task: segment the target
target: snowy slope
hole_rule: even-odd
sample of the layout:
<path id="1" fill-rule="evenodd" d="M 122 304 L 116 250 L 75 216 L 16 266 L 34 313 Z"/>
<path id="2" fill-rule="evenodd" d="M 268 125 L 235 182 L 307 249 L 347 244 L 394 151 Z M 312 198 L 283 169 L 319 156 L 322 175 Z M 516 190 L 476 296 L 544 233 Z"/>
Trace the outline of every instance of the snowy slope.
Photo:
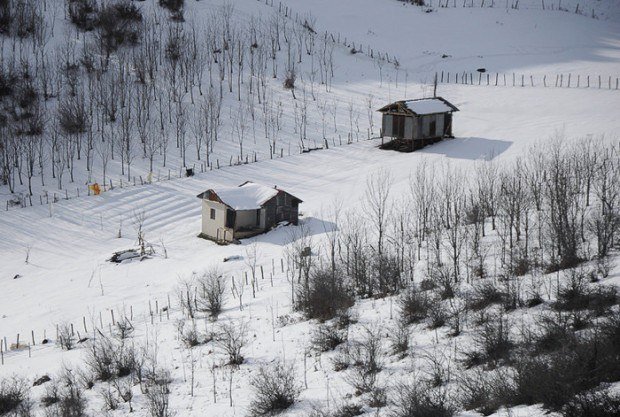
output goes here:
<path id="1" fill-rule="evenodd" d="M 245 415 L 249 403 L 248 380 L 259 364 L 281 356 L 295 363 L 300 373 L 312 326 L 291 313 L 290 286 L 278 265 L 293 227 L 281 228 L 238 245 L 222 246 L 197 238 L 200 228 L 200 202 L 195 196 L 208 188 L 234 186 L 247 180 L 276 185 L 305 200 L 300 209 L 317 245 L 332 226 L 327 211 L 338 200 L 343 208 L 360 212 L 367 177 L 384 168 L 394 177 L 394 193 L 407 188 L 413 171 L 424 161 L 453 166 L 468 175 L 481 160 L 514 161 L 530 147 L 560 134 L 577 141 L 590 136 L 598 141 L 618 142 L 620 91 L 590 88 L 495 87 L 441 84 L 437 93 L 456 105 L 454 138 L 408 155 L 378 150 L 379 139 L 356 141 L 352 144 L 275 159 L 260 158 L 258 163 L 222 168 L 185 178 L 111 190 L 97 197 L 81 197 L 52 204 L 0 212 L 0 336 L 13 343 L 18 332 L 27 343 L 33 330 L 37 342 L 29 359 L 28 351 L 6 353 L 0 376 L 16 373 L 32 377 L 57 371 L 63 363 L 79 362 L 83 349 L 68 352 L 38 344 L 44 333 L 53 339 L 56 324 L 69 321 L 81 331 L 84 317 L 89 331 L 102 320 L 106 328 L 111 319 L 110 308 L 118 314 L 134 310 L 137 340 L 157 338 L 162 362 L 173 369 L 172 406 L 180 416 L 222 416 Z M 391 101 L 430 95 L 429 83 L 435 71 L 472 71 L 481 66 L 502 73 L 550 74 L 565 73 L 620 75 L 620 29 L 616 21 L 534 9 L 447 8 L 428 13 L 393 0 L 288 1 L 296 13 L 313 12 L 321 29 L 399 59 L 399 71 L 387 64 L 380 70 L 367 55 L 352 55 L 343 47 L 337 52 L 338 69 L 332 92 L 325 99 L 339 101 L 338 132 L 330 131 L 330 138 L 346 137 L 349 121 L 347 103 L 355 102 L 362 120 L 366 120 L 364 97 L 373 93 L 376 108 Z M 246 286 L 243 312 L 238 309 L 239 300 L 229 295 L 221 321 L 244 318 L 251 323 L 251 342 L 245 354 L 248 362 L 233 376 L 234 406 L 228 406 L 229 373 L 223 369 L 215 371 L 217 404 L 213 402 L 211 366 L 222 358 L 208 345 L 198 347 L 197 395 L 189 398 L 187 381 L 188 351 L 180 347 L 174 322 L 182 317 L 177 308 L 150 321 L 149 302 L 167 306 L 169 296 L 175 304 L 174 288 L 181 279 L 215 265 L 228 277 L 238 279 L 249 269 L 243 260 L 223 263 L 224 257 L 239 256 L 246 259 L 254 241 L 259 252 L 258 263 L 272 279 L 260 280 L 256 299 Z M 351 392 L 324 357 L 307 359 L 307 388 L 290 415 L 303 415 L 313 403 L 335 402 Z M 145 236 L 158 250 L 154 259 L 117 265 L 106 262 L 113 252 L 137 245 L 132 214 L 145 211 Z M 357 304 L 361 322 L 391 324 L 392 300 L 366 300 Z M 414 335 L 416 352 L 453 348 L 450 339 L 419 327 Z M 235 1 L 235 6 L 244 17 L 269 12 L 270 7 L 259 1 Z M 420 365 L 407 359 L 387 364 L 390 377 L 409 373 Z M 191 13 L 207 12 L 214 2 L 187 2 Z M 321 138 L 321 118 L 314 110 L 310 116 L 317 143 Z M 539 407 L 516 407 L 512 415 L 543 414 Z M 297 143 L 290 119 L 281 141 Z M 101 400 L 90 392 L 92 415 L 100 414 Z M 136 416 L 146 416 L 143 397 L 136 400 Z M 282 327 L 273 322 L 288 315 L 293 324 Z M 112 414 L 127 415 L 126 407 Z M 205 331 L 214 326 L 204 320 Z M 232 142 L 221 155 L 237 145 Z"/>

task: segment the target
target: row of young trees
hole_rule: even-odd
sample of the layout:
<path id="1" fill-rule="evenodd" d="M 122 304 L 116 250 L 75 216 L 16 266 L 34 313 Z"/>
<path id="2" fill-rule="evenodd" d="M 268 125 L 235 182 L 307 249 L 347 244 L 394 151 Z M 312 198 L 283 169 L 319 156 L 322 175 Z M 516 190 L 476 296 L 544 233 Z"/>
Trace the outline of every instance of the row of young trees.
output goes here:
<path id="1" fill-rule="evenodd" d="M 331 209 L 328 219 L 337 226 L 329 234 L 324 249 L 332 274 L 344 273 L 352 278 L 357 294 L 367 297 L 391 294 L 413 280 L 418 262 L 422 260 L 427 272 L 441 273 L 448 285 L 485 277 L 503 270 L 511 276 L 521 276 L 536 269 L 546 273 L 577 266 L 584 261 L 595 260 L 605 270 L 605 259 L 619 239 L 620 217 L 620 150 L 617 144 L 601 137 L 572 142 L 562 139 L 561 135 L 528 150 L 524 156 L 501 166 L 494 160 L 477 162 L 474 175 L 469 175 L 449 164 L 432 164 L 427 160 L 423 161 L 410 176 L 407 186 L 396 189 L 391 175 L 385 170 L 370 175 L 363 199 L 364 215 L 353 213 L 342 214 L 338 203 Z M 300 282 L 308 278 L 308 259 L 300 256 L 301 247 L 310 245 L 302 235 L 291 247 L 290 258 Z"/>
<path id="2" fill-rule="evenodd" d="M 238 150 L 235 163 L 245 161 L 255 149 L 273 156 L 285 146 L 279 138 L 290 135 L 302 150 L 310 145 L 308 127 L 316 114 L 325 138 L 332 124 L 335 133 L 338 129 L 338 99 L 328 97 L 335 71 L 334 58 L 336 43 L 331 35 L 317 33 L 312 15 L 294 19 L 276 10 L 269 18 L 253 18 L 242 22 L 229 2 L 199 20 L 184 11 L 183 2 L 160 2 L 162 8 L 128 1 L 67 0 L 63 2 L 24 0 L 4 0 L 0 6 L 0 15 L 7 28 L 0 36 L 0 183 L 7 184 L 12 193 L 18 185 L 27 185 L 30 195 L 36 176 L 42 186 L 54 180 L 60 189 L 86 172 L 88 181 L 107 182 L 112 161 L 129 180 L 136 163 L 148 164 L 148 172 L 169 165 L 171 147 L 183 168 L 197 161 L 212 165 L 215 144 L 223 138 L 230 139 Z M 370 96 L 365 104 L 348 103 L 348 139 L 367 135 L 363 113 L 368 113 L 368 134 L 372 134 L 373 102 Z M 60 25 L 63 12 L 70 25 Z"/>

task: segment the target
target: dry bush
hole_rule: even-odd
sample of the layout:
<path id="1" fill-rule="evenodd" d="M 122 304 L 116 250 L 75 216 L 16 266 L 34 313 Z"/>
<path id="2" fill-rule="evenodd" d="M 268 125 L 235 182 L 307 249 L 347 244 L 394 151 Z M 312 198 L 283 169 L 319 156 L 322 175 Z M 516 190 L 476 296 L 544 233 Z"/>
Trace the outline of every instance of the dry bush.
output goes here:
<path id="1" fill-rule="evenodd" d="M 323 270 L 319 269 L 312 272 L 306 280 L 297 286 L 296 308 L 304 313 L 305 316 L 310 319 L 314 318 L 323 321 L 331 319 L 354 304 L 354 299 L 349 289 L 345 284 L 343 278 L 343 274 L 335 273 L 328 269 Z"/>
<path id="2" fill-rule="evenodd" d="M 424 320 L 428 317 L 430 308 L 430 301 L 427 292 L 421 292 L 414 288 L 410 288 L 402 293 L 398 301 L 398 304 L 400 308 L 400 320 L 407 324 L 417 323 Z"/>
<path id="3" fill-rule="evenodd" d="M 68 98 L 60 101 L 58 109 L 59 124 L 64 133 L 70 135 L 85 133 L 87 129 L 88 115 L 83 101 L 77 98 Z"/>
<path id="4" fill-rule="evenodd" d="M 142 365 L 139 360 L 139 356 L 135 348 L 122 341 L 118 342 L 101 335 L 91 342 L 86 354 L 85 362 L 92 375 L 93 379 L 101 381 L 107 381 L 114 378 L 127 376 L 139 372 Z"/>
<path id="5" fill-rule="evenodd" d="M 237 322 L 229 322 L 221 324 L 218 329 L 215 336 L 215 343 L 228 357 L 228 364 L 231 365 L 238 366 L 244 362 L 244 358 L 242 354 L 243 349 L 247 343 L 248 323 L 242 320 Z"/>
<path id="6" fill-rule="evenodd" d="M 371 278 L 374 282 L 372 284 L 373 292 L 372 296 L 377 296 L 382 297 L 399 293 L 402 288 L 403 282 L 401 278 L 401 272 L 399 263 L 396 257 L 384 254 L 380 257 L 377 255 L 373 256 L 371 264 Z"/>
<path id="7" fill-rule="evenodd" d="M 102 400 L 104 404 L 105 410 L 112 411 L 118 409 L 119 403 L 120 403 L 119 398 L 117 392 L 113 390 L 111 385 L 106 385 L 100 389 L 99 393 Z"/>
<path id="8" fill-rule="evenodd" d="M 620 415 L 620 395 L 614 394 L 607 390 L 599 390 L 595 391 L 589 391 L 578 394 L 567 403 L 562 410 L 563 417 L 580 417 L 584 416 L 593 417 L 614 417 Z"/>
<path id="9" fill-rule="evenodd" d="M 48 398 L 49 404 L 46 409 L 46 416 L 71 417 L 82 417 L 86 415 L 87 401 L 78 381 L 76 372 L 68 368 L 63 368 L 58 379 L 58 391 L 50 393 L 51 398 Z"/>
<path id="10" fill-rule="evenodd" d="M 437 285 L 438 289 L 439 296 L 443 299 L 452 299 L 455 295 L 456 289 L 456 285 L 457 285 L 454 281 L 454 271 L 449 266 L 445 265 L 440 266 L 432 265 L 429 278 Z"/>
<path id="11" fill-rule="evenodd" d="M 463 375 L 459 380 L 458 385 L 459 389 L 460 403 L 465 410 L 474 410 L 486 416 L 492 414 L 497 411 L 500 407 L 512 404 L 512 398 L 514 391 L 512 384 L 512 377 L 504 370 L 499 370 L 491 372 L 486 372 L 480 369 L 478 369 L 472 373 Z"/>
<path id="12" fill-rule="evenodd" d="M 169 406 L 169 399 L 171 378 L 169 373 L 165 370 L 159 370 L 152 375 L 148 384 L 146 396 L 147 400 L 147 409 L 150 417 L 169 417 L 172 415 Z"/>
<path id="13" fill-rule="evenodd" d="M 390 332 L 389 337 L 392 353 L 397 356 L 401 358 L 405 357 L 409 349 L 410 337 L 410 333 L 408 325 L 402 320 L 399 320 Z"/>
<path id="14" fill-rule="evenodd" d="M 198 310 L 208 312 L 213 319 L 217 319 L 222 310 L 223 305 L 225 300 L 226 282 L 223 275 L 216 269 L 212 269 L 204 272 L 198 277 L 197 282 L 198 289 L 197 292 L 197 298 Z"/>
<path id="15" fill-rule="evenodd" d="M 452 417 L 455 413 L 455 407 L 452 402 L 448 397 L 445 390 L 441 389 L 431 389 L 421 381 L 412 381 L 407 383 L 400 383 L 395 386 L 392 397 L 390 402 L 393 409 L 390 415 L 392 417 Z"/>
<path id="16" fill-rule="evenodd" d="M 124 320 L 120 320 L 116 322 L 115 330 L 115 334 L 118 339 L 123 340 L 129 338 L 133 334 L 135 329 L 129 320 L 125 318 Z"/>
<path id="17" fill-rule="evenodd" d="M 60 387 L 58 382 L 59 381 L 55 380 L 46 385 L 45 394 L 41 398 L 41 402 L 44 407 L 48 407 L 54 405 L 60 401 Z"/>
<path id="18" fill-rule="evenodd" d="M 355 389 L 355 394 L 358 395 L 371 392 L 377 388 L 378 373 L 383 369 L 383 354 L 381 346 L 382 337 L 379 328 L 374 328 L 364 327 L 361 339 L 350 344 L 348 351 L 349 361 L 349 372 L 346 376 L 345 381 Z"/>
<path id="19" fill-rule="evenodd" d="M 283 84 L 284 88 L 287 89 L 293 89 L 295 88 L 296 74 L 294 70 L 288 70 L 286 74 Z"/>
<path id="20" fill-rule="evenodd" d="M 90 31 L 94 29 L 97 21 L 97 16 L 98 8 L 96 0 L 68 0 L 68 11 L 71 22 L 76 25 L 80 29 L 86 31 Z"/>
<path id="21" fill-rule="evenodd" d="M 181 12 L 184 6 L 184 0 L 159 0 L 159 5 L 172 13 L 176 13 Z"/>
<path id="22" fill-rule="evenodd" d="M 23 379 L 14 376 L 12 377 L 3 378 L 0 382 L 0 415 L 4 416 L 27 417 L 31 415 L 32 404 L 30 398 L 30 388 Z"/>
<path id="23" fill-rule="evenodd" d="M 502 361 L 507 360 L 512 349 L 515 345 L 510 334 L 511 325 L 509 321 L 500 314 L 489 317 L 489 320 L 481 326 L 480 330 L 474 335 L 474 341 L 476 349 L 466 354 L 465 366 L 468 368 L 482 364 L 488 364 L 495 366 Z"/>
<path id="24" fill-rule="evenodd" d="M 250 383 L 254 392 L 254 397 L 249 408 L 251 416 L 268 416 L 280 413 L 292 406 L 298 398 L 301 392 L 301 385 L 298 381 L 293 366 L 276 361 L 272 364 L 267 366 L 261 366 L 256 374 L 252 376 Z"/>
<path id="25" fill-rule="evenodd" d="M 76 342 L 76 338 L 73 333 L 73 329 L 69 323 L 63 323 L 58 326 L 58 342 L 62 349 L 66 350 L 70 350 L 74 347 Z"/>
<path id="26" fill-rule="evenodd" d="M 110 52 L 125 44 L 133 45 L 139 42 L 141 28 L 142 14 L 135 4 L 127 0 L 122 0 L 115 3 L 111 3 L 104 6 L 99 12 L 96 24 L 99 30 L 100 40 L 106 51 Z"/>
<path id="27" fill-rule="evenodd" d="M 448 313 L 443 305 L 442 305 L 440 300 L 431 300 L 429 311 L 429 320 L 428 325 L 430 329 L 435 329 L 445 326 L 448 319 Z"/>
<path id="28" fill-rule="evenodd" d="M 350 403 L 322 409 L 315 408 L 309 413 L 307 417 L 355 417 L 364 414 L 364 410 L 362 405 L 353 403 Z"/>
<path id="29" fill-rule="evenodd" d="M 565 273 L 568 279 L 558 290 L 557 300 L 553 305 L 554 308 L 561 311 L 590 309 L 594 311 L 595 315 L 600 316 L 604 314 L 609 307 L 618 303 L 617 289 L 615 287 L 598 285 L 593 287 L 589 284 L 589 280 L 590 272 L 586 271 L 582 268 L 569 270 Z"/>
<path id="30" fill-rule="evenodd" d="M 528 344 L 533 347 L 535 351 L 540 353 L 551 352 L 559 349 L 575 342 L 575 336 L 570 327 L 570 323 L 566 315 L 556 314 L 542 314 L 538 319 L 534 330 L 528 331 L 525 338 Z"/>
<path id="31" fill-rule="evenodd" d="M 496 285 L 489 281 L 488 281 L 474 285 L 471 294 L 469 294 L 467 298 L 468 302 L 468 307 L 473 310 L 482 310 L 493 304 L 497 304 L 502 303 L 506 295 L 498 289 Z"/>
<path id="32" fill-rule="evenodd" d="M 318 352 L 325 352 L 333 350 L 338 346 L 346 342 L 348 338 L 348 334 L 346 330 L 345 331 L 337 329 L 335 325 L 319 324 L 315 329 L 312 335 L 311 343 L 311 347 Z"/>

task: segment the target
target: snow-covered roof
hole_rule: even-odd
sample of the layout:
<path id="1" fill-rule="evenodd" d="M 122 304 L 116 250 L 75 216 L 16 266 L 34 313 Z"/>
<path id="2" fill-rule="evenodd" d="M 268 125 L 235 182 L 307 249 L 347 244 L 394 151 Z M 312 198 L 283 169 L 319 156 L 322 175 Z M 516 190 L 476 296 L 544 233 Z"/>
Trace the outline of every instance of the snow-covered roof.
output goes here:
<path id="1" fill-rule="evenodd" d="M 225 204 L 235 210 L 250 210 L 259 209 L 266 202 L 278 194 L 278 189 L 255 183 L 247 182 L 237 187 L 219 187 L 210 190 Z"/>
<path id="2" fill-rule="evenodd" d="M 408 109 L 416 114 L 421 115 L 440 113 L 449 112 L 453 111 L 453 108 L 447 104 L 443 100 L 435 98 L 427 98 L 429 99 L 412 100 L 408 100 L 404 102 L 405 105 Z"/>
<path id="3" fill-rule="evenodd" d="M 440 97 L 436 97 L 432 98 L 428 98 L 398 101 L 385 106 L 378 110 L 380 112 L 385 112 L 392 113 L 392 112 L 403 113 L 401 112 L 417 115 L 426 115 L 458 111 L 458 108 L 450 103 L 446 100 Z"/>

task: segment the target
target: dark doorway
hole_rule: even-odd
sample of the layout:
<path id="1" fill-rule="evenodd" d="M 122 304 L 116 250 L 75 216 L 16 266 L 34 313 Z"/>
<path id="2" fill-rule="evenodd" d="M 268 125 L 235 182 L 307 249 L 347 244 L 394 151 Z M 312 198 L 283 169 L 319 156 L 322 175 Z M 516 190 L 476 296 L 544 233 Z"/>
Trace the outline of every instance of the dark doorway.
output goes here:
<path id="1" fill-rule="evenodd" d="M 404 138 L 405 124 L 405 117 L 403 116 L 394 115 L 393 117 L 392 132 L 392 136 L 400 139 Z"/>
<path id="2" fill-rule="evenodd" d="M 226 213 L 226 222 L 225 227 L 230 228 L 234 228 L 235 220 L 235 211 L 228 209 Z"/>

